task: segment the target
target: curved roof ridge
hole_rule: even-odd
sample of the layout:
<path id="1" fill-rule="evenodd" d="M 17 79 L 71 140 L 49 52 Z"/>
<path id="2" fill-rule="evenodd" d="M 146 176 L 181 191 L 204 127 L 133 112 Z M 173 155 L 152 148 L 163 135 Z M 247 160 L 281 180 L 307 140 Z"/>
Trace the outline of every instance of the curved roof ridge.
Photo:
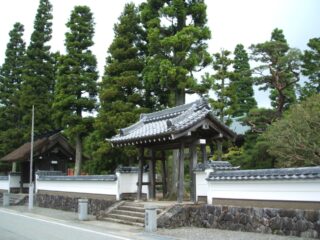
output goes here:
<path id="1" fill-rule="evenodd" d="M 179 115 L 189 109 L 194 105 L 198 106 L 204 103 L 205 101 L 204 99 L 200 99 L 193 102 L 187 104 L 181 105 L 175 107 L 169 108 L 155 112 L 151 113 L 140 114 L 140 120 L 146 123 L 151 122 L 155 120 L 163 120 L 167 118 L 171 118 L 176 115 L 178 116 Z"/>

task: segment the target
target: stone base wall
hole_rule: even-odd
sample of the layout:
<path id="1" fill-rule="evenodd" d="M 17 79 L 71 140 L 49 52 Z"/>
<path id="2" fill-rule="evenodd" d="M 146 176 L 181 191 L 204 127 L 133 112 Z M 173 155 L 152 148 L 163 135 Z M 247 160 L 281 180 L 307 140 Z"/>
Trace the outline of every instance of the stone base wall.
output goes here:
<path id="1" fill-rule="evenodd" d="M 273 234 L 304 237 L 315 238 L 320 237 L 320 210 L 296 210 L 269 208 L 249 208 L 226 206 L 200 205 L 176 205 L 163 214 L 158 219 L 158 227 L 167 228 L 173 228 L 185 226 L 189 226 L 221 229 L 252 232 Z"/>
<path id="2" fill-rule="evenodd" d="M 121 193 L 120 195 L 120 199 L 123 200 L 128 200 L 133 201 L 137 199 L 137 193 Z M 143 193 L 141 195 L 141 199 L 145 201 L 147 201 L 147 194 Z"/>
<path id="3" fill-rule="evenodd" d="M 78 199 L 81 198 L 87 198 L 88 200 L 88 213 L 91 214 L 95 215 L 99 214 L 99 212 L 106 209 L 116 202 L 116 200 L 109 197 L 108 196 L 104 199 L 100 197 L 98 198 L 94 198 L 91 196 L 88 197 L 84 196 L 79 197 L 71 194 L 69 195 L 66 193 L 60 194 L 62 195 L 56 194 L 43 194 L 39 193 L 41 194 L 36 194 L 36 202 L 37 206 L 46 208 L 50 208 L 68 211 L 75 212 L 79 211 L 78 210 Z"/>

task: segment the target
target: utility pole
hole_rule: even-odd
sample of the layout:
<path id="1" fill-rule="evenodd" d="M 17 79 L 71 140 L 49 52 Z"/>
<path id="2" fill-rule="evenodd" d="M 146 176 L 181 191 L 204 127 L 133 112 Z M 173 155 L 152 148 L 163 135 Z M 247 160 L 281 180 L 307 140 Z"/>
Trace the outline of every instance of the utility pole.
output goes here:
<path id="1" fill-rule="evenodd" d="M 34 104 L 32 107 L 32 119 L 31 134 L 31 138 L 30 161 L 30 170 L 29 187 L 29 202 L 28 206 L 29 210 L 33 209 L 34 187 L 32 179 L 33 175 L 33 154 L 34 136 Z"/>

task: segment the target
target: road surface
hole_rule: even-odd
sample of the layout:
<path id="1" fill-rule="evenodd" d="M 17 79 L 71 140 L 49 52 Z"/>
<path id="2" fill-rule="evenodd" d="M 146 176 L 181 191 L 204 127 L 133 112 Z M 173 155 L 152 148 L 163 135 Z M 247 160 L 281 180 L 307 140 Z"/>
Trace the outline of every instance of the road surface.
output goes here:
<path id="1" fill-rule="evenodd" d="M 143 239 L 159 239 L 159 237 L 148 234 L 141 231 L 140 233 L 134 232 L 133 233 L 117 230 L 120 234 L 112 233 L 106 229 L 99 227 L 86 224 L 69 222 L 56 219 L 52 219 L 47 217 L 43 218 L 35 215 L 17 212 L 7 209 L 2 208 L 0 211 L 0 239 L 3 240 L 74 240 L 114 240 Z M 172 238 L 165 238 L 166 239 L 174 239 Z"/>

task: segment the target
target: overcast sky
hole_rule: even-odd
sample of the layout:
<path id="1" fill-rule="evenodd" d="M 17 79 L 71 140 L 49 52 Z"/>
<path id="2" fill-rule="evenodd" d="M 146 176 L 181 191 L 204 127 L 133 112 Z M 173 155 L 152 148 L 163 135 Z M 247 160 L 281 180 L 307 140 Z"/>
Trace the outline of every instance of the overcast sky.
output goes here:
<path id="1" fill-rule="evenodd" d="M 282 28 L 290 46 L 304 50 L 309 39 L 315 37 L 320 37 L 320 0 L 206 0 L 207 7 L 208 25 L 212 32 L 212 39 L 208 42 L 210 54 L 223 49 L 233 50 L 236 44 L 241 43 L 247 47 L 254 43 L 264 42 L 270 38 L 271 33 L 274 28 Z M 86 5 L 90 7 L 94 15 L 96 25 L 94 41 L 96 43 L 92 49 L 93 53 L 97 56 L 100 75 L 102 75 L 108 48 L 113 39 L 113 27 L 124 8 L 125 3 L 130 2 L 126 0 L 51 0 L 53 7 L 53 37 L 51 43 L 51 51 L 57 51 L 64 52 L 64 35 L 67 30 L 65 26 L 75 5 Z M 39 4 L 39 0 L 2 0 L 0 10 L 0 65 L 4 60 L 4 55 L 9 38 L 8 33 L 12 29 L 15 22 L 21 22 L 25 27 L 25 40 L 28 44 L 33 28 L 34 18 Z M 260 106 L 269 107 L 268 94 L 256 91 L 256 97 Z M 138 4 L 144 0 L 133 0 Z"/>

